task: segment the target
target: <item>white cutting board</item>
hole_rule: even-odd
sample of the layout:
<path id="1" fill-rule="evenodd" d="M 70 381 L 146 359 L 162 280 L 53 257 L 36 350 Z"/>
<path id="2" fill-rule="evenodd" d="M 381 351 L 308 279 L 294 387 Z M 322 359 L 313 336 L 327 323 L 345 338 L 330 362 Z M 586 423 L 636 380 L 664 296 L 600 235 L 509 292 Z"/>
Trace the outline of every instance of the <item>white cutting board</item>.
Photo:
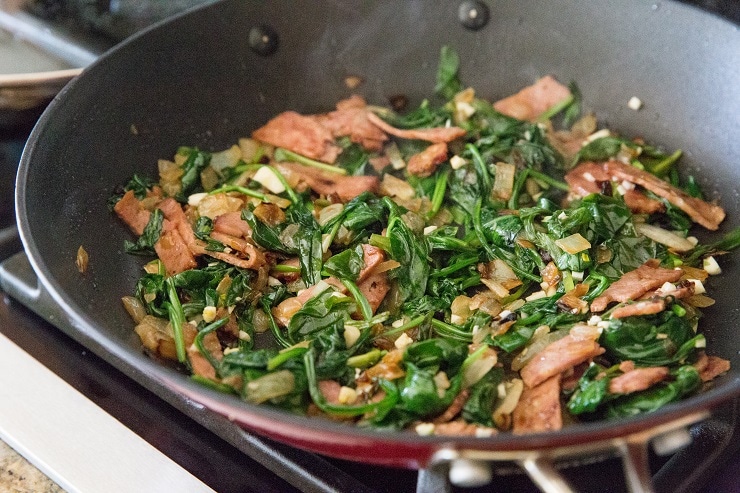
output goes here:
<path id="1" fill-rule="evenodd" d="M 213 492 L 210 488 L 92 402 L 0 333 L 0 437 L 51 479 L 68 492 L 93 493 L 165 493 L 169 492 L 188 493 Z"/>

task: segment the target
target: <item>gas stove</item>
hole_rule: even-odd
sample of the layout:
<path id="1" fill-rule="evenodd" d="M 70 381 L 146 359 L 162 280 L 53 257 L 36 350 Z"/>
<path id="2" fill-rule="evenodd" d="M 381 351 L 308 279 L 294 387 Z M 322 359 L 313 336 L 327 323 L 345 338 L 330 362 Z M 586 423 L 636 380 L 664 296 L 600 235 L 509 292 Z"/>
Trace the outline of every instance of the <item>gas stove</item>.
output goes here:
<path id="1" fill-rule="evenodd" d="M 463 488 L 450 485 L 444 471 L 414 471 L 353 463 L 306 452 L 248 433 L 222 417 L 191 403 L 169 402 L 147 390 L 67 336 L 54 316 L 54 307 L 26 295 L 36 288 L 33 272 L 25 257 L 14 225 L 13 202 L 13 179 L 23 146 L 33 124 L 33 119 L 0 129 L 0 258 L 3 275 L 12 279 L 13 288 L 0 292 L 0 332 L 108 413 L 209 486 L 218 492 L 285 492 L 290 491 L 335 492 L 447 491 L 454 492 L 535 492 L 539 489 L 513 464 L 496 466 L 493 483 L 481 488 Z M 651 453 L 650 464 L 656 492 L 737 491 L 737 479 L 740 475 L 740 403 L 736 401 L 716 410 L 710 418 L 691 427 L 692 444 L 666 458 Z M 154 2 L 141 0 L 97 1 L 86 0 L 68 1 L 38 0 L 29 3 L 27 14 L 72 32 L 93 36 L 100 47 L 110 46 L 150 24 L 204 1 L 192 0 Z M 588 463 L 565 467 L 561 472 L 577 491 L 627 491 L 620 459 L 607 457 Z M 695 3 L 740 22 L 740 3 L 709 1 Z"/>

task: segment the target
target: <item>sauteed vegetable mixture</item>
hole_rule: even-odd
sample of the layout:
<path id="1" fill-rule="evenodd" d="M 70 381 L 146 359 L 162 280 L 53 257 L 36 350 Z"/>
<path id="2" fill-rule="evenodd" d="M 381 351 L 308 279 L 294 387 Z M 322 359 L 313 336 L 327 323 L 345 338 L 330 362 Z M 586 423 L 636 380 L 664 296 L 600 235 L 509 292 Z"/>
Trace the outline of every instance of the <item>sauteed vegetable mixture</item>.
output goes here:
<path id="1" fill-rule="evenodd" d="M 689 231 L 695 224 L 716 231 L 724 218 L 722 207 L 704 200 L 694 178 L 681 179 L 676 168 L 682 152 L 666 152 L 637 138 L 626 138 L 599 126 L 592 115 L 581 116 L 579 91 L 547 76 L 507 98 L 491 103 L 460 83 L 458 54 L 446 47 L 442 49 L 434 96 L 411 111 L 370 106 L 358 95 L 339 102 L 332 112 L 306 115 L 286 110 L 229 149 L 214 153 L 182 146 L 171 160 L 160 160 L 158 180 L 136 176 L 111 199 L 112 208 L 137 236 L 124 246 L 129 253 L 154 256 L 125 304 L 145 349 L 154 355 L 179 362 L 198 381 L 248 401 L 380 429 L 409 429 L 421 434 L 466 434 L 485 436 L 505 430 L 522 433 L 556 430 L 569 423 L 649 412 L 696 392 L 730 367 L 729 361 L 708 354 L 700 328 L 701 310 L 714 302 L 704 285 L 721 270 L 716 258 L 738 246 L 739 229 L 712 244 L 699 244 Z"/>

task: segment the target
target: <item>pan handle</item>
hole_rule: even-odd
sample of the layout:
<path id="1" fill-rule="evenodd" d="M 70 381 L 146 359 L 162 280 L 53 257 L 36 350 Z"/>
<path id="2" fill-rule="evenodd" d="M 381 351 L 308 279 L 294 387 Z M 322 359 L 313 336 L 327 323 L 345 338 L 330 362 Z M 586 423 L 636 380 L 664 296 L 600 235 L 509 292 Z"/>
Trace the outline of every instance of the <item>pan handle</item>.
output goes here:
<path id="1" fill-rule="evenodd" d="M 19 252 L 0 263 L 0 286 L 6 292 L 17 299 L 25 303 L 29 303 L 38 304 L 44 296 L 39 284 L 38 279 L 24 252 Z"/>
<path id="2" fill-rule="evenodd" d="M 438 450 L 431 459 L 426 470 L 420 472 L 417 491 L 450 491 L 449 485 L 468 487 L 483 486 L 492 480 L 492 462 L 513 462 L 524 470 L 536 486 L 546 493 L 570 493 L 576 491 L 565 479 L 558 470 L 558 463 L 577 462 L 579 458 L 599 456 L 621 456 L 626 487 L 632 493 L 650 493 L 654 491 L 649 463 L 648 445 L 659 455 L 669 455 L 691 443 L 691 436 L 688 431 L 689 426 L 709 417 L 709 411 L 703 410 L 676 419 L 646 430 L 620 437 L 604 439 L 570 446 L 532 450 L 460 450 L 449 448 Z"/>

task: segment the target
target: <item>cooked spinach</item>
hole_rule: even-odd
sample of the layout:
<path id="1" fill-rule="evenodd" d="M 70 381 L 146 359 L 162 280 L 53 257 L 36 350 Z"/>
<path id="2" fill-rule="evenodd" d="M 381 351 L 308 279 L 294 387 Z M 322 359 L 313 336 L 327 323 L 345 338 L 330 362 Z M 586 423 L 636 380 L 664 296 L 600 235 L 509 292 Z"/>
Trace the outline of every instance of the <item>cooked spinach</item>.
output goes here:
<path id="1" fill-rule="evenodd" d="M 648 197 L 663 202 L 664 210 L 650 214 L 633 214 L 617 186 L 581 198 L 572 196 L 563 173 L 578 162 L 616 159 L 653 175 L 696 198 L 703 197 L 696 180 L 677 173 L 681 154 L 613 134 L 588 140 L 568 163 L 548 140 L 557 126 L 567 127 L 581 114 L 581 91 L 571 82 L 569 95 L 530 122 L 504 115 L 462 83 L 460 57 L 449 47 L 441 48 L 434 95 L 410 109 L 359 106 L 305 119 L 296 133 L 321 131 L 317 148 L 327 144 L 339 153 L 334 162 L 324 162 L 291 149 L 246 139 L 226 151 L 215 154 L 183 146 L 174 158 L 177 181 L 163 176 L 160 183 L 136 175 L 109 200 L 112 207 L 130 189 L 140 204 L 141 215 L 152 212 L 142 236 L 125 246 L 130 253 L 152 255 L 163 232 L 180 235 L 198 267 L 173 274 L 166 255 L 147 264 L 128 305 L 146 347 L 195 374 L 192 379 L 219 391 L 237 394 L 248 403 L 269 405 L 295 413 L 317 413 L 375 429 L 395 430 L 415 428 L 420 434 L 463 428 L 510 428 L 512 415 L 501 415 L 500 409 L 509 408 L 527 377 L 523 367 L 537 371 L 538 351 L 569 334 L 599 330 L 598 345 L 606 351 L 565 369 L 563 375 L 579 375 L 577 386 L 560 389 L 567 421 L 592 420 L 651 412 L 698 390 L 702 378 L 693 366 L 706 344 L 698 325 L 705 296 L 674 300 L 672 286 L 635 294 L 636 299 L 659 297 L 656 313 L 616 318 L 615 305 L 593 314 L 588 306 L 625 274 L 656 258 L 666 268 L 684 268 L 684 278 L 704 275 L 694 269 L 702 260 L 740 247 L 740 228 L 718 241 L 679 252 L 638 233 L 642 222 L 691 235 L 692 218 L 669 200 L 646 191 Z M 670 376 L 646 389 L 624 394 L 610 392 L 610 382 L 631 367 L 666 366 Z M 297 162 L 359 186 L 352 199 L 339 203 L 340 193 L 317 193 L 311 179 L 284 162 Z M 361 135 L 373 121 L 367 110 L 400 130 L 386 133 L 387 141 L 367 147 Z M 446 154 L 422 177 L 409 172 L 411 159 L 426 159 L 430 143 L 446 145 Z M 156 202 L 171 195 L 180 202 L 187 222 L 172 229 Z M 216 232 L 219 213 L 238 211 L 244 224 L 226 216 Z M 448 142 L 449 132 L 466 134 Z"/>

